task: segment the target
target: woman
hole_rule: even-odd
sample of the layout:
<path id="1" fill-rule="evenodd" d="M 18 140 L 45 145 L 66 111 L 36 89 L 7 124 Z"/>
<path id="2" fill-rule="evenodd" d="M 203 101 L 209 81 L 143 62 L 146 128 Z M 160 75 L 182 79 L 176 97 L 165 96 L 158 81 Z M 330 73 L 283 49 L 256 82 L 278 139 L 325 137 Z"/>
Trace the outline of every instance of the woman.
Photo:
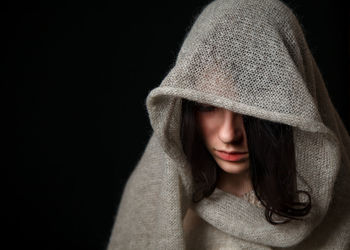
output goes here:
<path id="1" fill-rule="evenodd" d="M 311 207 L 309 194 L 305 192 L 308 196 L 308 203 L 292 203 L 297 200 L 296 181 L 295 173 L 296 169 L 292 127 L 285 125 L 242 115 L 222 108 L 186 100 L 182 100 L 182 120 L 181 135 L 184 151 L 190 163 L 192 171 L 192 176 L 196 176 L 195 181 L 196 189 L 193 194 L 193 201 L 196 202 L 213 193 L 215 187 L 244 199 L 260 207 L 266 207 L 265 211 L 266 219 L 272 224 L 285 223 L 289 220 L 273 221 L 271 215 L 272 211 L 289 219 L 297 219 L 307 214 Z M 234 241 L 203 220 L 190 208 L 186 214 L 184 221 L 185 240 L 189 249 L 215 249 L 227 247 L 237 248 Z M 208 240 L 196 241 L 204 235 L 206 239 L 211 238 L 210 245 L 207 245 Z M 254 189 L 260 195 L 254 196 Z"/>
<path id="2" fill-rule="evenodd" d="M 350 239 L 350 161 L 349 157 L 350 143 L 349 135 L 330 99 L 321 74 L 308 47 L 298 20 L 287 6 L 276 0 L 215 0 L 206 6 L 197 18 L 182 45 L 174 66 L 159 86 L 149 93 L 146 103 L 151 124 L 154 131 L 143 154 L 125 187 L 108 247 L 109 250 L 118 249 L 349 249 Z"/>

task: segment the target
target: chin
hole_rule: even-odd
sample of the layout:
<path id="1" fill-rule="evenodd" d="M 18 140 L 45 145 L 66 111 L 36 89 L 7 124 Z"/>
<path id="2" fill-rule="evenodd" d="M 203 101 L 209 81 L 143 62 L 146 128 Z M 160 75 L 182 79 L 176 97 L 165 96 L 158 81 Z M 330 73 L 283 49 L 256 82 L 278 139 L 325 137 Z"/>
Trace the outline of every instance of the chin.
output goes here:
<path id="1" fill-rule="evenodd" d="M 221 160 L 217 160 L 217 163 L 222 170 L 227 173 L 234 174 L 239 174 L 245 172 L 249 169 L 249 163 L 248 161 L 236 162 L 229 162 L 219 159 Z"/>

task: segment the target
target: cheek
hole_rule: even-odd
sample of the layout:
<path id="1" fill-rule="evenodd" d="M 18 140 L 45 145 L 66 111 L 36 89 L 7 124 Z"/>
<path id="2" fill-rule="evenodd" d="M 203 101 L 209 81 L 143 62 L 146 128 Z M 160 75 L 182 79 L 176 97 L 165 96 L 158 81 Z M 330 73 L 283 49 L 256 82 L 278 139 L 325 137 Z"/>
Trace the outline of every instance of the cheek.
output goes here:
<path id="1" fill-rule="evenodd" d="M 216 126 L 212 119 L 210 119 L 210 117 L 203 116 L 199 116 L 198 119 L 198 125 L 199 131 L 203 138 L 207 143 L 212 141 L 215 136 L 216 132 Z"/>

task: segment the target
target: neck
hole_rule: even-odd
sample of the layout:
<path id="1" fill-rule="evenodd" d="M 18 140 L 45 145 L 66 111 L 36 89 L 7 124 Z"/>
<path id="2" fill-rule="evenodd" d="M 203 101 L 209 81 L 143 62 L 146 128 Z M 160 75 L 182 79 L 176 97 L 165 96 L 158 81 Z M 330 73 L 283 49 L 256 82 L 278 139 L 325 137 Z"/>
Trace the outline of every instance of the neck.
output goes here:
<path id="1" fill-rule="evenodd" d="M 216 187 L 226 192 L 240 197 L 244 195 L 246 193 L 252 190 L 252 185 L 250 176 L 248 171 L 238 174 L 233 174 L 227 173 L 221 170 L 219 175 L 219 179 Z"/>

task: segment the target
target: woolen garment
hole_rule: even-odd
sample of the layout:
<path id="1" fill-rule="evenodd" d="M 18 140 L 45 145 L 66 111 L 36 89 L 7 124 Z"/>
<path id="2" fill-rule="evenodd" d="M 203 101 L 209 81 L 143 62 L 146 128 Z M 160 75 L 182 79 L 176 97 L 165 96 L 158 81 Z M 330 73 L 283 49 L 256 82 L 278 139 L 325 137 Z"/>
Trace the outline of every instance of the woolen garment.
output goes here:
<path id="1" fill-rule="evenodd" d="M 237 249 L 241 249 L 240 242 L 235 238 L 234 238 L 211 225 L 200 217 L 196 213 L 192 208 L 189 208 L 185 216 L 184 221 L 184 234 L 186 246 L 186 249 L 203 249 L 212 250 Z M 241 198 L 259 207 L 263 207 L 261 203 L 254 194 L 254 189 L 252 191 L 245 193 Z M 220 190 L 217 187 L 214 191 L 213 196 L 220 195 L 229 195 Z M 262 246 L 256 246 L 260 248 Z M 269 249 L 268 247 L 264 249 Z"/>
<path id="2" fill-rule="evenodd" d="M 307 44 L 300 24 L 290 8 L 278 0 L 215 0 L 204 6 L 186 35 L 174 64 L 159 86 L 150 91 L 146 100 L 147 111 L 153 131 L 144 152 L 128 180 L 121 199 L 107 250 L 126 249 L 186 249 L 183 222 L 187 210 L 191 207 L 201 219 L 225 234 L 232 244 L 232 249 L 350 249 L 350 137 L 330 99 L 323 78 Z M 302 221 L 293 220 L 283 225 L 271 225 L 264 216 L 265 208 L 259 207 L 243 199 L 225 192 L 215 192 L 198 203 L 192 204 L 193 183 L 189 164 L 182 149 L 180 134 L 182 98 L 220 107 L 245 115 L 289 125 L 293 128 L 297 174 L 297 190 L 307 190 L 311 194 L 312 210 Z M 205 235 L 198 235 L 198 241 L 206 241 Z"/>

